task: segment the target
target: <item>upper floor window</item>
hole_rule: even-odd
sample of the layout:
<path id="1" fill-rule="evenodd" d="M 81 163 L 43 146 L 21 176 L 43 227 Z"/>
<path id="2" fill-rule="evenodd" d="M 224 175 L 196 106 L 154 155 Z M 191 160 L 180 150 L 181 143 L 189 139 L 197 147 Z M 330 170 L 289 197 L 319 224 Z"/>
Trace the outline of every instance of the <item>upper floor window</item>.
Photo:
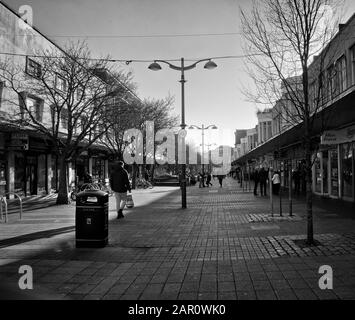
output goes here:
<path id="1" fill-rule="evenodd" d="M 42 75 L 42 66 L 38 63 L 32 59 L 31 60 L 28 56 L 26 62 L 26 73 L 36 78 L 40 78 Z"/>
<path id="2" fill-rule="evenodd" d="M 355 43 L 350 49 L 351 68 L 351 74 L 352 80 L 352 84 L 355 85 Z"/>
<path id="3" fill-rule="evenodd" d="M 336 92 L 339 93 L 343 92 L 347 87 L 347 76 L 346 63 L 346 59 L 344 55 L 338 59 L 336 63 L 336 75 L 337 73 L 336 82 Z"/>
<path id="4" fill-rule="evenodd" d="M 61 111 L 60 117 L 61 119 L 62 128 L 67 129 L 68 129 L 68 110 L 63 108 Z"/>
<path id="5" fill-rule="evenodd" d="M 327 82 L 328 100 L 329 100 L 333 98 L 335 94 L 335 74 L 334 74 L 335 69 L 333 63 L 332 65 L 328 67 L 327 72 Z"/>
<path id="6" fill-rule="evenodd" d="M 66 92 L 67 88 L 67 84 L 65 79 L 62 77 L 58 75 L 56 77 L 55 83 L 55 87 L 58 91 L 59 90 L 63 92 Z"/>
<path id="7" fill-rule="evenodd" d="M 25 100 L 26 106 L 25 105 L 26 109 L 23 113 L 23 118 L 26 119 L 31 119 L 32 116 L 36 121 L 41 121 L 42 115 L 42 106 L 43 100 L 36 98 L 32 96 L 27 96 Z"/>

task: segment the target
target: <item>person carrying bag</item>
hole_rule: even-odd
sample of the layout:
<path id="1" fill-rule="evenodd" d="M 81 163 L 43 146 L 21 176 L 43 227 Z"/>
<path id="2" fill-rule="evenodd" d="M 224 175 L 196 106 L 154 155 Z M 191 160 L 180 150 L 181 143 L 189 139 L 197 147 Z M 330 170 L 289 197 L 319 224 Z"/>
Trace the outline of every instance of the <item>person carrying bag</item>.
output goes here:
<path id="1" fill-rule="evenodd" d="M 123 211 L 126 205 L 127 201 L 127 191 L 131 192 L 131 187 L 127 171 L 124 169 L 124 165 L 123 161 L 119 161 L 117 168 L 113 172 L 110 177 L 110 184 L 111 188 L 114 192 L 116 200 L 117 219 L 124 218 Z M 131 200 L 133 201 L 131 194 Z"/>

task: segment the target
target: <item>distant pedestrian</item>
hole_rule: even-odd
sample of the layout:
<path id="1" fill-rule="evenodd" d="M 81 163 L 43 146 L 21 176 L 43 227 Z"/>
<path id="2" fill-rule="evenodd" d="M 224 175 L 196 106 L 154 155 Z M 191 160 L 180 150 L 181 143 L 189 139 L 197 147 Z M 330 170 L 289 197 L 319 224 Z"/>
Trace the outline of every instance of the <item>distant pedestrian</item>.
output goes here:
<path id="1" fill-rule="evenodd" d="M 278 171 L 275 171 L 275 172 L 272 178 L 272 186 L 273 192 L 275 195 L 279 195 L 280 188 L 281 182 L 280 175 Z"/>
<path id="2" fill-rule="evenodd" d="M 266 196 L 267 194 L 266 189 L 267 191 L 267 185 L 268 175 L 268 171 L 264 170 L 266 169 L 262 167 L 259 172 L 259 176 L 260 190 L 261 196 Z"/>
<path id="3" fill-rule="evenodd" d="M 221 189 L 223 186 L 223 177 L 224 179 L 223 175 L 219 175 L 217 176 L 219 183 Z"/>
<path id="4" fill-rule="evenodd" d="M 83 178 L 83 182 L 86 184 L 91 183 L 93 182 L 92 177 L 89 172 L 86 171 Z"/>
<path id="5" fill-rule="evenodd" d="M 205 188 L 205 176 L 204 172 L 200 172 L 199 175 L 199 188 L 203 188 L 201 187 Z"/>
<path id="6" fill-rule="evenodd" d="M 120 160 L 117 167 L 113 172 L 110 177 L 110 185 L 115 194 L 116 201 L 117 219 L 124 218 L 123 211 L 126 205 L 127 197 L 127 191 L 131 192 L 131 187 L 127 171 L 124 168 L 124 163 Z"/>
<path id="7" fill-rule="evenodd" d="M 260 170 L 256 169 L 253 174 L 254 186 L 254 194 L 255 196 L 259 195 L 257 193 L 257 189 L 259 182 L 259 171 Z"/>
<path id="8" fill-rule="evenodd" d="M 212 186 L 214 185 L 211 183 L 212 177 L 211 173 L 208 173 L 207 176 L 206 183 L 207 187 Z"/>

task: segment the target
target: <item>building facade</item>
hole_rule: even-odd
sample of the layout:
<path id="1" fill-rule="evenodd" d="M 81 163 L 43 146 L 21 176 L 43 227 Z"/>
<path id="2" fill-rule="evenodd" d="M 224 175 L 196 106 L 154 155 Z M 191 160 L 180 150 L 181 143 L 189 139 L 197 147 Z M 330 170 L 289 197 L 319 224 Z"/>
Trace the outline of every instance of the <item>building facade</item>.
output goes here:
<path id="1" fill-rule="evenodd" d="M 49 102 L 36 95 L 29 89 L 17 94 L 8 85 L 0 72 L 0 195 L 9 194 L 11 198 L 14 193 L 24 196 L 43 195 L 55 192 L 58 188 L 59 164 L 51 141 L 39 132 L 23 125 L 15 125 L 10 119 L 24 118 L 26 115 L 21 107 L 21 103 L 25 103 L 27 108 L 34 114 L 37 121 L 45 126 L 50 125 L 53 116 Z M 18 14 L 0 2 L 0 58 L 2 62 L 7 61 L 23 70 L 25 79 L 38 76 L 41 71 L 41 65 L 35 57 L 37 52 L 46 50 L 60 54 L 64 52 L 61 48 L 34 28 L 23 21 Z M 109 162 L 113 157 L 109 150 L 102 143 L 95 143 L 67 163 L 67 179 L 69 186 L 73 186 L 81 180 L 85 172 L 89 172 L 95 180 L 108 181 L 109 169 Z M 60 115 L 59 126 L 60 133 L 64 138 L 68 133 L 65 112 Z M 53 82 L 56 90 L 65 90 L 66 82 L 58 75 Z M 80 119 L 74 133 L 80 132 Z M 85 146 L 84 140 L 78 148 Z"/>
<path id="2" fill-rule="evenodd" d="M 354 159 L 355 155 L 355 14 L 345 24 L 340 25 L 338 32 L 328 45 L 313 61 L 309 68 L 310 81 L 309 94 L 311 109 L 317 111 L 313 116 L 313 131 L 312 144 L 314 149 L 312 175 L 313 191 L 316 195 L 355 202 L 355 183 L 354 179 L 355 165 Z M 289 173 L 297 168 L 302 168 L 305 156 L 302 143 L 303 123 L 294 117 L 295 112 L 294 107 L 287 97 L 287 93 L 283 90 L 280 99 L 271 110 L 258 113 L 258 139 L 259 145 L 254 149 L 240 156 L 234 163 L 242 167 L 251 167 L 251 170 L 261 166 L 281 170 L 282 186 L 289 187 Z M 290 79 L 299 91 L 299 76 Z"/>

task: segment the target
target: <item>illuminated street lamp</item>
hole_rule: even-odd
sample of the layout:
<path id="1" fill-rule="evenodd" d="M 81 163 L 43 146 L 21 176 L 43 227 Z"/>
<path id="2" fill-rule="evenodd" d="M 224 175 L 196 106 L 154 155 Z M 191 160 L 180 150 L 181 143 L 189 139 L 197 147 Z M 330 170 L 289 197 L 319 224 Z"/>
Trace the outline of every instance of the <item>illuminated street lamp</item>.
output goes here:
<path id="1" fill-rule="evenodd" d="M 205 62 L 204 68 L 210 70 L 215 68 L 218 66 L 210 59 L 203 59 L 196 62 L 186 67 L 184 63 L 184 58 L 181 58 L 181 62 L 180 66 L 176 66 L 167 61 L 161 60 L 156 60 L 151 64 L 149 65 L 149 69 L 154 71 L 158 71 L 162 69 L 159 63 L 164 63 L 168 65 L 171 69 L 176 70 L 181 72 L 181 81 L 180 79 L 181 87 L 181 99 L 182 103 L 181 110 L 181 128 L 184 130 L 186 126 L 185 119 L 185 95 L 184 86 L 186 81 L 185 79 L 184 72 L 195 68 L 198 63 Z M 182 208 L 185 209 L 187 208 L 186 201 L 186 163 L 181 164 L 181 179 L 182 201 Z"/>

